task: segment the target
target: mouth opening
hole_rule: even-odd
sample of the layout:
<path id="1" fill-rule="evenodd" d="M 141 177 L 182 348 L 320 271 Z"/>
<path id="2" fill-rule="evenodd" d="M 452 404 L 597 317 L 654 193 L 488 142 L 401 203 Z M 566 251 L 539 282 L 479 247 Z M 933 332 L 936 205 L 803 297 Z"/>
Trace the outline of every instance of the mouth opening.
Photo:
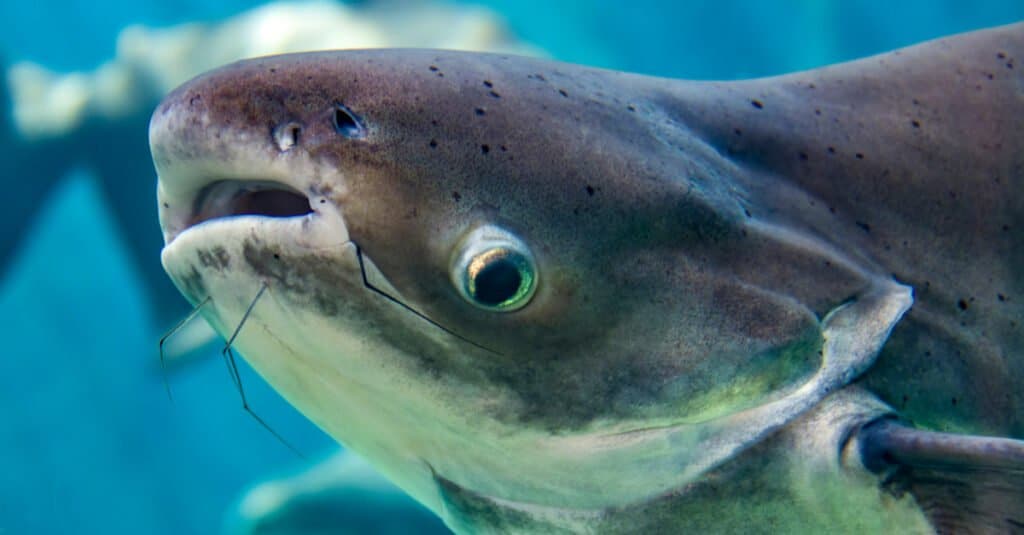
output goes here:
<path id="1" fill-rule="evenodd" d="M 306 196 L 294 189 L 282 183 L 269 181 L 253 181 L 221 180 L 213 183 L 205 187 L 196 198 L 192 218 L 188 226 L 190 227 L 210 220 L 237 216 L 252 215 L 276 218 L 302 217 L 314 213 Z"/>

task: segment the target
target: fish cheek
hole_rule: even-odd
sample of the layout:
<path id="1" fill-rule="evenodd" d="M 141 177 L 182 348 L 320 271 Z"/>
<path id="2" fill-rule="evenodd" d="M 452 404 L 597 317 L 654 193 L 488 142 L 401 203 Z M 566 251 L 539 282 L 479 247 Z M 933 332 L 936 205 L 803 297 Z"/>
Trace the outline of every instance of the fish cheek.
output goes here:
<path id="1" fill-rule="evenodd" d="M 324 317 L 337 317 L 340 312 L 339 304 L 347 301 L 346 296 L 352 297 L 352 293 L 360 289 L 353 288 L 354 277 L 338 259 L 328 254 L 297 254 L 285 252 L 275 245 L 263 243 L 257 240 L 248 240 L 243 246 L 243 258 L 250 269 L 266 282 L 279 295 L 285 295 L 299 306 L 311 310 Z"/>
<path id="2" fill-rule="evenodd" d="M 690 418 L 708 418 L 731 413 L 761 404 L 776 392 L 803 383 L 821 366 L 821 329 L 816 317 L 808 309 L 775 295 L 723 281 L 719 286 L 708 291 L 711 301 L 703 305 L 704 310 L 691 317 L 692 326 L 665 326 L 666 332 L 674 333 L 661 350 L 668 355 L 675 353 L 677 374 L 666 386 L 667 397 L 677 399 L 676 410 Z"/>

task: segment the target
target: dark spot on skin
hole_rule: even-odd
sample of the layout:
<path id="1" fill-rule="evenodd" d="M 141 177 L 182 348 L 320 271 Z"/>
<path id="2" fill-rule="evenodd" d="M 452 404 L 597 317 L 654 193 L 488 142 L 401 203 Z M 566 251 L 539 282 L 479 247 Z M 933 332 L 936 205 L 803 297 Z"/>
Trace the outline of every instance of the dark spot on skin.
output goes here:
<path id="1" fill-rule="evenodd" d="M 437 120 L 432 120 L 431 123 L 432 126 L 437 127 L 439 124 Z"/>
<path id="2" fill-rule="evenodd" d="M 920 128 L 920 122 L 917 120 L 912 120 L 911 123 L 914 128 Z"/>
<path id="3" fill-rule="evenodd" d="M 739 128 L 735 128 L 734 130 L 734 134 L 737 136 L 742 136 L 742 132 Z"/>
<path id="4" fill-rule="evenodd" d="M 173 278 L 179 282 L 180 287 L 185 295 L 191 297 L 193 301 L 197 302 L 208 295 L 202 276 L 194 265 L 190 265 L 190 273 L 183 275 L 175 275 Z"/>
<path id="5" fill-rule="evenodd" d="M 591 185 L 587 185 L 585 189 L 586 189 L 586 191 L 589 196 L 593 196 L 595 192 L 595 190 Z"/>
<path id="6" fill-rule="evenodd" d="M 165 202 L 163 204 L 164 209 L 165 208 L 169 208 L 169 204 Z"/>
<path id="7" fill-rule="evenodd" d="M 958 308 L 963 311 L 966 311 L 968 308 L 968 303 L 964 299 L 960 299 L 957 304 Z"/>
<path id="8" fill-rule="evenodd" d="M 444 76 L 445 75 L 441 72 L 437 72 L 437 76 L 443 78 Z"/>
<path id="9" fill-rule="evenodd" d="M 834 147 L 830 146 L 828 148 L 827 146 L 827 150 L 830 154 L 834 154 L 836 153 L 836 149 Z"/>
<path id="10" fill-rule="evenodd" d="M 815 115 L 821 116 L 821 110 L 819 109 L 815 109 Z"/>
<path id="11" fill-rule="evenodd" d="M 438 66 L 432 65 L 429 68 L 429 70 L 433 72 L 438 72 L 439 70 Z"/>
<path id="12" fill-rule="evenodd" d="M 857 220 L 856 225 L 867 233 L 870 233 L 871 229 L 870 225 L 867 223 L 859 221 L 858 222 Z"/>
<path id="13" fill-rule="evenodd" d="M 481 108 L 476 108 L 475 111 L 476 115 L 481 116 L 485 115 L 485 110 Z"/>
<path id="14" fill-rule="evenodd" d="M 764 105 L 760 100 L 753 99 L 755 100 L 751 100 L 751 105 L 757 109 L 763 109 Z"/>
<path id="15" fill-rule="evenodd" d="M 994 74 L 990 73 L 989 72 L 986 76 L 988 80 L 993 80 L 994 78 Z"/>
<path id="16" fill-rule="evenodd" d="M 858 159 L 863 159 L 864 157 L 865 156 L 861 153 L 856 153 L 855 156 Z"/>
<path id="17" fill-rule="evenodd" d="M 997 299 L 1001 302 L 1005 302 L 1006 300 L 1006 296 L 1000 293 L 1001 294 L 997 294 Z"/>
<path id="18" fill-rule="evenodd" d="M 320 204 L 324 204 L 326 203 L 326 199 L 320 199 L 319 202 Z"/>
<path id="19" fill-rule="evenodd" d="M 998 53 L 997 54 L 997 58 L 1001 60 L 1006 59 L 1006 55 L 1004 52 L 1000 52 Z"/>
<path id="20" fill-rule="evenodd" d="M 800 152 L 799 155 L 798 154 L 800 160 L 807 161 L 808 159 L 808 155 L 804 152 Z"/>
<path id="21" fill-rule="evenodd" d="M 744 208 L 744 213 L 746 217 L 751 218 L 752 216 L 751 211 L 750 213 L 749 209 Z"/>
<path id="22" fill-rule="evenodd" d="M 456 202 L 460 201 L 462 197 L 460 193 L 457 191 L 453 191 L 452 193 L 452 197 Z"/>
<path id="23" fill-rule="evenodd" d="M 637 111 L 636 110 L 635 106 L 631 105 L 628 105 L 627 107 L 628 111 L 633 112 Z"/>
<path id="24" fill-rule="evenodd" d="M 431 139 L 429 143 L 429 146 L 432 148 L 436 148 L 438 144 L 436 140 L 435 139 Z"/>
<path id="25" fill-rule="evenodd" d="M 493 84 L 491 81 L 485 80 L 484 82 L 483 80 L 483 85 L 488 88 L 493 88 Z"/>
<path id="26" fill-rule="evenodd" d="M 502 145 L 499 147 L 502 152 L 506 152 L 508 150 L 506 146 L 504 145 Z"/>
<path id="27" fill-rule="evenodd" d="M 1010 229 L 1009 225 L 1003 225 L 1002 228 L 1003 231 L 1009 231 Z"/>
<path id="28" fill-rule="evenodd" d="M 559 89 L 559 93 L 564 97 L 568 97 L 568 93 L 563 89 Z"/>
<path id="29" fill-rule="evenodd" d="M 496 92 L 492 90 L 492 91 L 489 92 L 489 95 L 494 98 L 500 98 L 500 95 Z"/>
<path id="30" fill-rule="evenodd" d="M 243 245 L 243 260 L 262 278 L 274 287 L 284 290 L 294 298 L 303 298 L 323 316 L 335 316 L 338 312 L 338 295 L 323 291 L 310 291 L 314 288 L 339 288 L 343 286 L 341 275 L 333 271 L 333 266 L 329 263 L 317 261 L 317 257 L 303 257 L 291 258 L 286 262 L 277 260 L 278 253 L 256 242 L 247 240 Z"/>
<path id="31" fill-rule="evenodd" d="M 486 154 L 485 155 L 489 153 L 490 149 L 489 145 L 484 144 L 482 145 L 481 146 L 481 150 L 482 154 Z"/>
<path id="32" fill-rule="evenodd" d="M 203 267 L 221 270 L 228 268 L 230 264 L 230 256 L 223 247 L 216 247 L 210 250 L 201 250 L 197 251 L 197 256 L 200 263 Z"/>
<path id="33" fill-rule="evenodd" d="M 954 398 L 951 398 L 951 404 L 954 406 L 956 406 L 958 402 L 957 398 L 956 397 L 952 397 Z"/>
<path id="34" fill-rule="evenodd" d="M 276 260 L 280 260 L 280 255 L 278 253 L 274 253 L 273 256 L 274 259 Z"/>

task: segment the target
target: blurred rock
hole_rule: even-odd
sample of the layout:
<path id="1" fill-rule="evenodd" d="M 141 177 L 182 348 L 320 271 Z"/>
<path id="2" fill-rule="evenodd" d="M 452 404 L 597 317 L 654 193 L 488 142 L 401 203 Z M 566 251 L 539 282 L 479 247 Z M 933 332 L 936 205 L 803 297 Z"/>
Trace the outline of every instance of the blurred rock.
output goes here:
<path id="1" fill-rule="evenodd" d="M 149 111 L 160 96 L 199 73 L 242 58 L 290 52 L 324 49 L 394 47 L 425 47 L 535 54 L 539 51 L 516 41 L 506 30 L 499 16 L 483 8 L 428 2 L 378 2 L 354 7 L 332 2 L 316 1 L 271 3 L 243 13 L 220 24 L 187 24 L 166 28 L 126 27 L 117 38 L 116 57 L 92 72 L 56 73 L 31 62 L 16 63 L 8 70 L 8 81 L 13 98 L 13 114 L 16 128 L 23 137 L 34 139 L 61 136 L 81 126 L 89 116 L 112 121 Z"/>

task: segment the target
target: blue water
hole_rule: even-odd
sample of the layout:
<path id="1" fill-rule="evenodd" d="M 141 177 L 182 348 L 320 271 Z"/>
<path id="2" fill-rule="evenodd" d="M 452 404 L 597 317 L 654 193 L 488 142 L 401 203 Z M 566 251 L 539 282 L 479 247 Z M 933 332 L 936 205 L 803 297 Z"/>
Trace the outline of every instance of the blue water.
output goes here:
<path id="1" fill-rule="evenodd" d="M 6 345 L 0 355 L 0 534 L 93 533 L 217 533 L 225 512 L 246 485 L 304 463 L 241 411 L 239 399 L 220 360 L 211 357 L 171 376 L 175 402 L 170 403 L 161 382 L 154 345 L 161 328 L 148 299 L 137 265 L 132 261 L 96 180 L 85 171 L 63 176 L 25 225 L 18 249 L 7 259 L 0 286 L 0 337 Z M 515 34 L 561 59 L 669 76 L 724 78 L 766 75 L 861 56 L 944 34 L 1024 19 L 1024 4 L 1018 0 L 821 1 L 592 1 L 490 0 L 482 3 L 502 12 Z M 115 33 L 130 22 L 163 25 L 191 20 L 218 20 L 252 4 L 238 1 L 37 0 L 0 3 L 0 57 L 9 62 L 28 58 L 56 69 L 91 69 L 113 54 Z M 310 456 L 328 450 L 330 442 L 246 370 L 243 379 L 254 406 L 277 430 Z M 43 179 L 29 172 L 2 176 L 5 192 L 19 181 Z"/>

